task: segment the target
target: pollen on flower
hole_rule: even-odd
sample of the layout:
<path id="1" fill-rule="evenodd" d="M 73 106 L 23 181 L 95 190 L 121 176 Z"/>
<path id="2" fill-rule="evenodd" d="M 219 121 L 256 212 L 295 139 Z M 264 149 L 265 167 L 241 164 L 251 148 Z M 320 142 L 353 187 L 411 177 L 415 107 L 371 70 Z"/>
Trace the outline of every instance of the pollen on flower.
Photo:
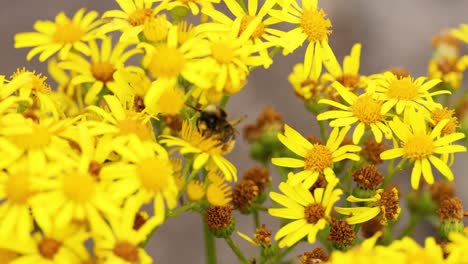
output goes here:
<path id="1" fill-rule="evenodd" d="M 304 212 L 306 221 L 311 224 L 316 224 L 319 220 L 324 218 L 325 216 L 325 208 L 320 204 L 314 203 L 316 204 L 311 204 L 305 207 Z"/>
<path id="2" fill-rule="evenodd" d="M 301 18 L 300 25 L 302 29 L 307 36 L 307 37 L 310 42 L 314 42 L 321 41 L 327 38 L 331 33 L 330 29 L 332 25 L 331 21 L 326 17 L 327 15 L 322 8 L 319 10 L 304 10 Z"/>
<path id="3" fill-rule="evenodd" d="M 88 201 L 93 197 L 95 190 L 96 186 L 96 182 L 93 176 L 76 172 L 71 171 L 67 172 L 63 175 L 63 190 L 66 197 L 78 203 L 84 203 Z"/>
<path id="4" fill-rule="evenodd" d="M 181 51 L 176 48 L 170 47 L 164 44 L 163 44 L 156 47 L 153 53 L 148 69 L 152 76 L 156 78 L 174 78 L 178 76 L 181 72 L 186 62 Z"/>
<path id="5" fill-rule="evenodd" d="M 18 204 L 25 204 L 28 200 L 34 193 L 31 187 L 29 180 L 30 177 L 28 173 L 24 172 L 13 174 L 8 177 L 5 186 L 5 192 L 7 200 L 13 203 Z"/>
<path id="6" fill-rule="evenodd" d="M 247 180 L 243 179 L 244 180 L 239 181 L 233 189 L 233 196 L 232 203 L 234 206 L 234 208 L 240 210 L 241 212 L 247 210 L 252 203 L 253 203 L 255 198 L 258 196 L 259 192 L 259 188 L 255 183 L 255 182 L 251 180 Z"/>
<path id="7" fill-rule="evenodd" d="M 315 171 L 322 171 L 326 168 L 330 167 L 333 163 L 333 161 L 332 154 L 328 147 L 325 146 L 320 144 L 314 144 L 312 150 L 308 152 L 305 158 L 305 169 Z"/>
<path id="8" fill-rule="evenodd" d="M 453 115 L 455 115 L 455 111 L 446 107 L 442 108 L 437 108 L 432 111 L 431 115 L 431 119 L 435 122 L 434 126 L 438 124 L 440 122 L 445 119 L 449 119 L 449 121 L 444 127 L 441 132 L 442 132 L 442 134 L 446 135 L 454 133 L 459 126 L 458 119 Z"/>
<path id="9" fill-rule="evenodd" d="M 404 144 L 403 148 L 406 156 L 412 161 L 419 160 L 426 158 L 433 154 L 434 148 L 434 143 L 432 138 L 428 135 L 411 135 Z"/>
<path id="10" fill-rule="evenodd" d="M 419 87 L 414 83 L 411 77 L 404 77 L 402 78 L 393 80 L 390 84 L 388 88 L 387 94 L 389 98 L 391 98 L 399 100 L 413 100 L 417 98 L 418 98 L 419 91 Z"/>
<path id="11" fill-rule="evenodd" d="M 211 47 L 212 55 L 213 57 L 218 63 L 223 64 L 229 64 L 236 57 L 235 52 L 227 41 L 220 41 L 222 42 L 213 43 Z"/>
<path id="12" fill-rule="evenodd" d="M 51 136 L 47 128 L 40 125 L 33 125 L 31 133 L 23 134 L 18 134 L 10 136 L 9 139 L 15 144 L 19 147 L 23 149 L 39 149 L 45 147 L 49 144 L 51 140 Z"/>
<path id="13" fill-rule="evenodd" d="M 398 191 L 396 187 L 392 187 L 394 188 L 388 188 L 383 191 L 381 195 L 380 206 L 382 219 L 381 220 L 381 224 L 386 225 L 388 221 L 392 221 L 396 220 L 399 216 L 401 211 L 401 207 L 399 205 L 399 196 Z"/>
<path id="14" fill-rule="evenodd" d="M 45 258 L 51 260 L 53 259 L 55 255 L 59 250 L 62 245 L 62 243 L 61 242 L 54 239 L 45 237 L 41 241 L 38 246 L 39 253 Z"/>
<path id="15" fill-rule="evenodd" d="M 369 125 L 382 120 L 385 117 L 381 113 L 382 101 L 377 100 L 373 98 L 369 95 L 365 95 L 358 98 L 355 103 L 350 107 L 353 113 L 359 120 L 365 124 Z"/>
<path id="16" fill-rule="evenodd" d="M 462 220 L 463 216 L 463 208 L 461 200 L 457 197 L 448 198 L 446 197 L 440 204 L 438 211 L 439 218 L 441 222 L 447 219 L 447 220 L 454 219 L 458 220 Z"/>
<path id="17" fill-rule="evenodd" d="M 71 21 L 66 21 L 66 22 L 56 25 L 56 27 L 55 31 L 52 36 L 52 41 L 56 43 L 73 43 L 79 41 L 83 36 L 85 32 L 77 25 Z"/>
<path id="18" fill-rule="evenodd" d="M 355 239 L 356 235 L 353 226 L 347 223 L 346 221 L 333 218 L 331 222 L 330 234 L 328 238 L 327 239 L 331 241 L 339 248 L 345 249 L 347 247 L 352 245 Z"/>
<path id="19" fill-rule="evenodd" d="M 138 26 L 143 25 L 145 21 L 153 15 L 153 10 L 148 8 L 141 8 L 136 10 L 131 14 L 130 14 L 127 20 L 131 26 Z"/>
<path id="20" fill-rule="evenodd" d="M 374 165 L 367 165 L 369 166 L 364 166 L 357 170 L 353 171 L 352 176 L 354 180 L 358 185 L 363 187 L 367 189 L 373 190 L 374 189 L 383 182 L 384 178 L 383 176 Z"/>
<path id="21" fill-rule="evenodd" d="M 247 15 L 242 17 L 239 33 L 239 36 L 243 33 L 252 21 L 253 20 L 255 19 L 255 16 L 254 16 Z M 257 26 L 255 30 L 250 37 L 251 39 L 255 39 L 261 37 L 265 32 L 265 26 L 262 21 Z"/>
<path id="22" fill-rule="evenodd" d="M 271 239 L 272 231 L 266 229 L 266 225 L 262 223 L 261 228 L 256 229 L 254 237 L 255 237 L 255 242 L 258 244 L 263 244 L 261 245 L 269 246 L 271 243 Z"/>
<path id="23" fill-rule="evenodd" d="M 131 243 L 127 241 L 120 241 L 114 246 L 113 251 L 114 254 L 122 259 L 131 263 L 135 263 L 139 262 L 138 247 Z"/>
<path id="24" fill-rule="evenodd" d="M 106 83 L 113 80 L 113 75 L 115 71 L 114 65 L 108 62 L 97 62 L 92 64 L 91 65 L 91 71 L 94 78 L 104 83 Z"/>
<path id="25" fill-rule="evenodd" d="M 142 186 L 146 189 L 153 192 L 162 192 L 166 187 L 168 183 L 168 177 L 171 177 L 172 173 L 173 172 L 169 162 L 166 161 L 159 157 L 153 157 L 144 159 L 137 163 L 137 173 L 140 179 Z"/>
<path id="26" fill-rule="evenodd" d="M 343 75 L 336 78 L 336 80 L 342 84 L 343 86 L 348 88 L 352 91 L 353 91 L 357 88 L 360 81 L 360 77 L 359 75 L 351 74 L 343 74 Z"/>
<path id="27" fill-rule="evenodd" d="M 303 255 L 301 255 L 297 256 L 297 260 L 299 261 L 299 264 L 310 264 L 326 262 L 330 259 L 324 248 L 319 247 L 317 248 L 316 248 L 312 251 L 308 252 L 304 252 Z"/>
<path id="28" fill-rule="evenodd" d="M 210 207 L 206 210 L 205 217 L 205 221 L 208 226 L 210 229 L 219 230 L 225 229 L 229 227 L 233 221 L 232 212 L 233 208 L 229 205 L 225 205 L 227 206 L 218 206 Z"/>
<path id="29" fill-rule="evenodd" d="M 117 122 L 116 126 L 119 130 L 121 135 L 128 135 L 132 134 L 136 135 L 142 140 L 147 140 L 151 138 L 151 133 L 152 133 L 146 125 L 145 125 L 140 121 L 132 119 L 125 119 Z"/>

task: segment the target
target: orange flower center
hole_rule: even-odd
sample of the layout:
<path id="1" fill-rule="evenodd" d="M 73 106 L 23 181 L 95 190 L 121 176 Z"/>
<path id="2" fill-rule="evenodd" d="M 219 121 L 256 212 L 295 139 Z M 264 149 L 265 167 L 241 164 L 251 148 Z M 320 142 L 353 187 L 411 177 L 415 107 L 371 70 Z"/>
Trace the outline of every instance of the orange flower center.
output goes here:
<path id="1" fill-rule="evenodd" d="M 63 175 L 63 186 L 64 192 L 66 197 L 78 203 L 84 203 L 89 201 L 93 197 L 95 190 L 96 186 L 96 182 L 94 177 L 90 175 L 74 172 L 68 172 Z"/>
<path id="2" fill-rule="evenodd" d="M 406 157 L 413 161 L 418 160 L 420 160 L 428 157 L 433 154 L 434 149 L 434 145 L 433 140 L 429 135 L 411 135 L 407 140 L 403 147 Z"/>
<path id="3" fill-rule="evenodd" d="M 115 246 L 113 250 L 113 253 L 117 256 L 123 259 L 128 262 L 133 263 L 139 263 L 138 247 L 129 242 L 125 241 L 119 241 Z"/>
<path id="4" fill-rule="evenodd" d="M 419 87 L 412 81 L 411 77 L 403 77 L 405 78 L 397 79 L 393 80 L 389 85 L 387 93 L 388 97 L 399 100 L 413 100 L 418 98 L 419 91 Z"/>
<path id="5" fill-rule="evenodd" d="M 358 98 L 355 103 L 351 107 L 352 113 L 362 122 L 367 125 L 380 121 L 384 118 L 380 113 L 382 104 L 382 101 L 377 100 L 373 98 L 369 95 L 365 95 Z"/>
<path id="6" fill-rule="evenodd" d="M 305 217 L 306 221 L 311 224 L 316 224 L 319 220 L 324 218 L 325 216 L 325 208 L 320 204 L 312 204 L 304 208 Z"/>
<path id="7" fill-rule="evenodd" d="M 104 83 L 106 83 L 113 80 L 113 75 L 116 70 L 115 69 L 113 64 L 106 62 L 96 62 L 98 63 L 93 63 L 91 66 L 91 70 L 92 74 L 95 79 Z"/>
<path id="8" fill-rule="evenodd" d="M 137 173 L 139 176 L 142 186 L 146 189 L 152 192 L 161 192 L 167 188 L 165 187 L 169 184 L 168 178 L 172 176 L 173 171 L 170 163 L 162 158 L 158 157 L 152 157 L 140 161 L 137 165 Z"/>
<path id="9" fill-rule="evenodd" d="M 182 71 L 186 62 L 184 57 L 182 53 L 177 48 L 169 47 L 163 44 L 156 47 L 152 56 L 148 69 L 152 76 L 156 78 L 174 78 L 178 76 Z"/>
<path id="10" fill-rule="evenodd" d="M 212 44 L 211 49 L 213 58 L 219 63 L 222 64 L 229 64 L 235 57 L 235 51 L 227 41 L 219 41 L 221 42 L 214 43 Z"/>
<path id="11" fill-rule="evenodd" d="M 333 164 L 333 160 L 331 150 L 330 152 L 329 148 L 324 145 L 320 144 L 313 144 L 313 148 L 308 152 L 305 158 L 305 169 L 308 170 L 323 172 L 324 168 L 329 168 Z"/>
<path id="12" fill-rule="evenodd" d="M 135 27 L 138 26 L 143 25 L 146 19 L 152 16 L 153 12 L 153 10 L 148 8 L 143 8 L 135 11 L 131 14 L 129 16 L 127 20 L 129 23 L 130 24 Z"/>
<path id="13" fill-rule="evenodd" d="M 61 242 L 54 239 L 45 237 L 42 240 L 39 244 L 38 247 L 40 254 L 45 258 L 51 260 L 53 259 L 55 255 L 59 250 L 62 245 L 62 243 Z"/>

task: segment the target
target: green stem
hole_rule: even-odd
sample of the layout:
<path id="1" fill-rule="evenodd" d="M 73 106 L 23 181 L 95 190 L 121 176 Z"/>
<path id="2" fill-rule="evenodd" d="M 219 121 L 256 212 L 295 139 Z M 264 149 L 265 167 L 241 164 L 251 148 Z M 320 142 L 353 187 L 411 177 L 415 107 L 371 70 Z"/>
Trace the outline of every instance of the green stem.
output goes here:
<path id="1" fill-rule="evenodd" d="M 258 210 L 254 210 L 253 212 L 253 216 L 255 228 L 259 228 L 260 227 L 260 223 Z"/>
<path id="2" fill-rule="evenodd" d="M 187 203 L 189 204 L 185 204 L 185 205 L 170 211 L 166 213 L 166 219 L 171 218 L 175 218 L 179 216 L 181 214 L 187 211 L 188 211 L 193 208 L 196 204 L 197 203 Z"/>
<path id="3" fill-rule="evenodd" d="M 325 142 L 327 141 L 327 131 L 325 126 L 325 122 L 323 121 L 319 121 L 320 131 L 321 137 L 324 143 Z"/>
<path id="4" fill-rule="evenodd" d="M 384 180 L 382 187 L 385 188 L 391 180 L 396 173 L 406 168 L 408 165 L 404 164 L 406 163 L 406 160 L 404 159 L 399 162 L 399 163 L 396 167 L 392 168 L 393 164 L 393 159 L 392 161 L 389 165 L 389 167 L 387 171 L 387 174 Z"/>
<path id="5" fill-rule="evenodd" d="M 205 248 L 206 263 L 209 264 L 215 264 L 217 263 L 216 250 L 216 244 L 215 237 L 211 233 L 206 223 L 203 224 L 204 228 Z"/>
<path id="6" fill-rule="evenodd" d="M 227 104 L 228 100 L 229 102 L 230 96 L 228 95 L 224 95 L 219 105 L 220 108 L 224 108 Z"/>
<path id="7" fill-rule="evenodd" d="M 248 264 L 249 263 L 241 251 L 236 244 L 232 241 L 231 237 L 226 237 L 225 239 L 228 244 L 236 255 L 241 262 L 242 263 Z"/>
<path id="8" fill-rule="evenodd" d="M 412 214 L 409 221 L 408 225 L 403 229 L 399 236 L 399 239 L 409 235 L 412 236 L 414 232 L 414 230 L 416 226 L 419 222 L 421 218 L 421 216 L 417 214 Z"/>
<path id="9" fill-rule="evenodd" d="M 287 181 L 288 177 L 289 170 L 285 168 L 277 166 L 276 167 L 279 173 L 280 177 L 283 182 L 286 182 Z"/>

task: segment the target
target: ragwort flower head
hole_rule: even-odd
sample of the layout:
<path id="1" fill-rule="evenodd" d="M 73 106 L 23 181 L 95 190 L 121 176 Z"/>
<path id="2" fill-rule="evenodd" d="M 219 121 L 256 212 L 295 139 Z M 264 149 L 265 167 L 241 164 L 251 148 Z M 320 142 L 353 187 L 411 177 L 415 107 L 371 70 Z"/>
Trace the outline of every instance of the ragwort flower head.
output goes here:
<path id="1" fill-rule="evenodd" d="M 282 227 L 275 236 L 276 240 L 282 239 L 279 242 L 279 247 L 292 246 L 307 235 L 308 242 L 312 244 L 316 239 L 317 233 L 328 225 L 332 208 L 339 199 L 343 192 L 339 189 L 335 189 L 339 180 L 333 176 L 327 177 L 328 185 L 324 188 L 319 188 L 315 189 L 313 194 L 306 188 L 302 185 L 297 185 L 293 186 L 290 182 L 284 183 L 280 183 L 279 188 L 284 194 L 270 192 L 270 196 L 273 200 L 281 205 L 285 206 L 285 208 L 272 208 L 268 210 L 269 214 L 278 217 L 289 219 L 293 219 L 294 221 Z"/>
<path id="2" fill-rule="evenodd" d="M 453 174 L 446 161 L 436 155 L 447 155 L 459 152 L 465 152 L 467 147 L 459 145 L 452 145 L 452 143 L 466 136 L 462 133 L 454 133 L 447 135 L 442 135 L 442 130 L 450 120 L 445 119 L 438 123 L 431 131 L 427 131 L 427 127 L 423 115 L 412 111 L 411 111 L 409 120 L 411 120 L 409 124 L 404 123 L 396 116 L 389 124 L 396 137 L 401 140 L 403 146 L 384 151 L 380 156 L 384 160 L 388 160 L 400 157 L 406 158 L 414 165 L 411 176 L 411 185 L 414 189 L 418 189 L 421 175 L 422 175 L 427 183 L 431 184 L 435 183 L 432 171 L 431 164 L 444 176 L 451 182 L 454 178 Z"/>
<path id="3" fill-rule="evenodd" d="M 57 15 L 54 22 L 50 21 L 37 21 L 33 27 L 39 32 L 19 33 L 15 35 L 15 48 L 34 47 L 27 55 L 28 61 L 40 53 L 39 60 L 44 61 L 59 52 L 59 59 L 66 59 L 72 49 L 77 51 L 86 55 L 90 55 L 91 51 L 86 42 L 96 38 L 95 30 L 102 22 L 96 19 L 98 14 L 95 10 L 86 14 L 84 8 L 76 12 L 72 19 L 69 18 L 62 12 Z"/>
<path id="4" fill-rule="evenodd" d="M 324 174 L 328 177 L 335 176 L 334 172 L 332 168 L 334 163 L 346 159 L 359 160 L 359 156 L 354 152 L 359 152 L 361 148 L 355 145 L 348 145 L 340 146 L 349 130 L 349 126 L 341 129 L 335 128 L 332 131 L 326 145 L 317 143 L 312 144 L 295 130 L 285 124 L 285 129 L 284 134 L 278 134 L 278 139 L 289 149 L 301 157 L 301 159 L 293 158 L 273 158 L 272 163 L 278 166 L 293 168 L 302 168 L 303 170 L 295 174 L 291 178 L 291 184 L 295 185 L 302 182 L 305 188 L 310 188 L 316 181 L 320 174 Z"/>

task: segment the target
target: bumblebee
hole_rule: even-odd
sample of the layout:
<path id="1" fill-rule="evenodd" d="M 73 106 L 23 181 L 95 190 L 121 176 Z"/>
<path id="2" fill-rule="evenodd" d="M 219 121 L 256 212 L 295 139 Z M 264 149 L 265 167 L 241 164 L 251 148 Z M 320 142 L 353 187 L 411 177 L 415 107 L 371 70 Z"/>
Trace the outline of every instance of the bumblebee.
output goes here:
<path id="1" fill-rule="evenodd" d="M 236 130 L 233 126 L 241 121 L 241 119 L 231 122 L 227 121 L 227 115 L 225 111 L 221 108 L 215 105 L 208 105 L 204 110 L 193 108 L 201 114 L 196 121 L 196 125 L 198 132 L 200 132 L 202 136 L 207 137 L 212 137 L 218 140 L 223 145 L 223 149 L 227 150 L 231 149 L 235 139 Z"/>

